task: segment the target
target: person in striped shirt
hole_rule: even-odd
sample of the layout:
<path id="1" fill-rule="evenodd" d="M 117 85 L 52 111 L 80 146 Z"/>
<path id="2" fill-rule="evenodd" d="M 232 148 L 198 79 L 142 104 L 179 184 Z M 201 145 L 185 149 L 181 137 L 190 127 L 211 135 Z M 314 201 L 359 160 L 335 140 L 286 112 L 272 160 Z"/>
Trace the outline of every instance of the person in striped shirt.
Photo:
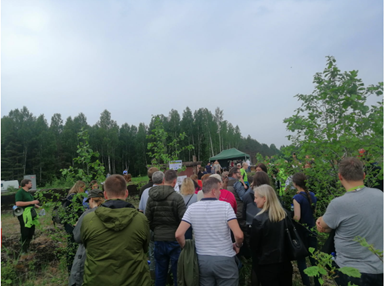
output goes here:
<path id="1" fill-rule="evenodd" d="M 198 257 L 200 281 L 200 286 L 209 286 L 213 285 L 228 286 L 238 286 L 238 268 L 235 259 L 236 254 L 238 253 L 243 242 L 243 233 L 240 228 L 233 210 L 230 204 L 219 200 L 220 195 L 221 183 L 218 179 L 211 177 L 204 182 L 203 188 L 204 198 L 190 206 L 186 211 L 178 228 L 175 235 L 176 239 L 182 248 L 185 246 L 185 233 L 191 225 L 194 229 L 196 252 Z M 232 243 L 230 231 L 234 233 L 235 243 Z"/>

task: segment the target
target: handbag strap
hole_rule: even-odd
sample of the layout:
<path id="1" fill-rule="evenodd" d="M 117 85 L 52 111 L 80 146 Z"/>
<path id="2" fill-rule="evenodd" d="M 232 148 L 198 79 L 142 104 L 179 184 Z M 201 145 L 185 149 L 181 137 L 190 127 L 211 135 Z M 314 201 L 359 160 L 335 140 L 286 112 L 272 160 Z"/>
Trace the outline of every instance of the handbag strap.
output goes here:
<path id="1" fill-rule="evenodd" d="M 187 207 L 188 205 L 188 204 L 193 196 L 193 193 L 187 202 L 186 205 Z"/>

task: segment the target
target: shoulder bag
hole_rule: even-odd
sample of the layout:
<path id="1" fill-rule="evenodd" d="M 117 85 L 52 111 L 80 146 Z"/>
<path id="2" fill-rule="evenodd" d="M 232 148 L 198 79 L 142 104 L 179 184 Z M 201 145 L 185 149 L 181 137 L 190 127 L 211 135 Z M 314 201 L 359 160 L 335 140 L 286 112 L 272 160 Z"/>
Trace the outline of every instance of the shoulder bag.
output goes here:
<path id="1" fill-rule="evenodd" d="M 307 249 L 299 235 L 299 234 L 296 229 L 292 222 L 291 218 L 287 215 L 285 216 L 284 223 L 285 235 L 286 251 L 290 261 L 296 260 L 308 256 L 309 254 Z"/>

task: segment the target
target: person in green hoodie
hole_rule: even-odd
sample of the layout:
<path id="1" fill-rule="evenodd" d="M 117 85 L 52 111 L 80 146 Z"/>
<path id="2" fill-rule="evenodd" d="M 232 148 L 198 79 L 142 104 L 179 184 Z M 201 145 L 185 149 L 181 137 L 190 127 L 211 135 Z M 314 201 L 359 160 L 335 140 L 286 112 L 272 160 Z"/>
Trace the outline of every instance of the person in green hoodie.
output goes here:
<path id="1" fill-rule="evenodd" d="M 122 286 L 137 285 L 150 286 L 151 282 L 147 258 L 149 239 L 149 225 L 145 215 L 140 212 L 131 204 L 124 200 L 129 196 L 124 177 L 120 175 L 110 175 L 104 183 L 104 196 L 107 201 L 94 211 L 84 216 L 80 232 L 82 241 L 85 246 L 87 256 L 85 261 L 83 281 L 83 286 L 94 285 Z"/>

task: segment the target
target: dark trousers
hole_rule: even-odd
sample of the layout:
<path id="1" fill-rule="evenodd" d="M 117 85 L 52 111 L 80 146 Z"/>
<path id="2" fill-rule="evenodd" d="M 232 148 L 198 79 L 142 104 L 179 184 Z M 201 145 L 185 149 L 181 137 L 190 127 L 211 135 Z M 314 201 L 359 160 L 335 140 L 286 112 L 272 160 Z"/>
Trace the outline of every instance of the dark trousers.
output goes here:
<path id="1" fill-rule="evenodd" d="M 382 286 L 383 284 L 383 273 L 379 274 L 375 274 L 361 273 L 361 277 L 360 278 L 356 278 L 348 276 L 344 274 L 339 271 L 337 271 L 337 278 L 335 278 L 337 285 L 342 286 L 347 286 L 349 282 L 358 286 Z M 332 264 L 338 268 L 337 264 L 334 262 Z"/>
<path id="2" fill-rule="evenodd" d="M 169 262 L 171 262 L 171 268 L 173 276 L 174 285 L 177 286 L 177 265 L 179 257 L 181 250 L 180 246 L 177 241 L 155 241 L 155 246 L 154 255 L 155 253 L 156 266 L 155 271 L 156 275 L 155 286 L 164 286 L 166 285 L 168 270 Z"/>
<path id="3" fill-rule="evenodd" d="M 24 221 L 23 219 L 23 215 L 21 215 L 17 217 L 19 221 L 20 225 L 20 229 L 21 237 L 20 241 L 21 243 L 21 249 L 23 253 L 24 253 L 28 252 L 29 246 L 35 232 L 35 227 L 34 225 L 30 228 L 25 227 Z"/>
<path id="4" fill-rule="evenodd" d="M 290 261 L 286 261 L 286 262 L 270 264 L 262 265 L 258 265 L 257 270 L 256 268 L 257 273 L 257 277 L 259 281 L 262 286 L 292 286 L 292 276 L 293 270 L 292 265 Z"/>
<path id="5" fill-rule="evenodd" d="M 304 271 L 307 267 L 305 258 L 301 258 L 303 259 L 298 259 L 297 262 L 300 274 L 302 279 L 303 285 L 308 286 L 310 286 L 310 282 L 309 278 L 304 272 Z M 317 238 L 306 234 L 305 235 L 303 239 L 306 239 L 308 248 L 311 247 L 315 248 L 316 251 L 317 249 Z M 312 266 L 313 266 L 317 265 L 316 260 L 310 256 L 309 258 Z M 315 284 L 316 286 L 320 286 L 320 284 L 317 277 L 314 277 Z"/>

